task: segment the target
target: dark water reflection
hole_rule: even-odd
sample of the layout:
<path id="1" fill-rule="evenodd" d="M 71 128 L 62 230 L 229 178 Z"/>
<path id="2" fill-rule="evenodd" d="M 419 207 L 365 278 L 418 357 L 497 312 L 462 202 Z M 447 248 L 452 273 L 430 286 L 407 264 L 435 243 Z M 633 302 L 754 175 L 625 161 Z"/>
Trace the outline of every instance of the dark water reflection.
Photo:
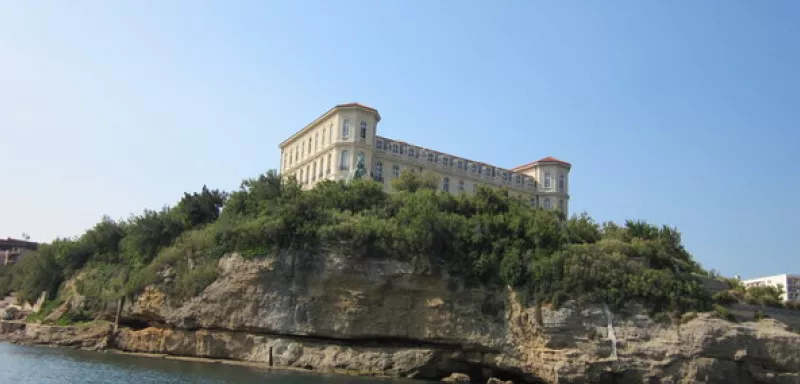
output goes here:
<path id="1" fill-rule="evenodd" d="M 373 383 L 396 384 L 420 383 L 415 381 L 368 378 L 283 371 L 270 371 L 251 367 L 197 362 L 192 362 L 135 356 L 73 350 L 64 348 L 30 347 L 0 343 L 0 383 L 136 383 L 255 383 L 306 384 L 328 383 L 337 384 L 362 384 Z"/>

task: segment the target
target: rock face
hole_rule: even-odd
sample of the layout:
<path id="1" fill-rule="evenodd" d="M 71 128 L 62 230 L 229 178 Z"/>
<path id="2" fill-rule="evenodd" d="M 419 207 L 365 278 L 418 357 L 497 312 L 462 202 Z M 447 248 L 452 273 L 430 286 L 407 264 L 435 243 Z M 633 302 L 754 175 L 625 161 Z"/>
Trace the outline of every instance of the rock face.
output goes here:
<path id="1" fill-rule="evenodd" d="M 0 325 L 0 339 L 16 343 L 61 346 L 95 350 L 106 348 L 112 328 L 109 323 L 100 323 L 75 326 L 53 326 L 2 321 Z"/>
<path id="2" fill-rule="evenodd" d="M 449 377 L 484 383 L 493 378 L 492 382 L 603 383 L 800 383 L 800 336 L 774 320 L 735 324 L 703 314 L 687 316 L 681 321 L 657 323 L 632 304 L 623 313 L 612 313 L 601 305 L 579 307 L 571 302 L 559 309 L 531 307 L 513 290 L 486 287 L 470 288 L 447 276 L 417 273 L 410 263 L 393 260 L 356 260 L 334 254 L 306 255 L 285 253 L 266 260 L 245 260 L 235 255 L 220 260 L 221 276 L 198 296 L 183 303 L 173 302 L 155 285 L 123 308 L 123 325 L 110 340 L 115 348 L 130 351 L 250 361 L 272 366 L 440 380 Z M 57 339 L 43 331 L 27 330 L 38 337 L 74 345 L 74 336 L 64 330 Z M 2 326 L 0 333 L 11 334 L 21 332 Z"/>

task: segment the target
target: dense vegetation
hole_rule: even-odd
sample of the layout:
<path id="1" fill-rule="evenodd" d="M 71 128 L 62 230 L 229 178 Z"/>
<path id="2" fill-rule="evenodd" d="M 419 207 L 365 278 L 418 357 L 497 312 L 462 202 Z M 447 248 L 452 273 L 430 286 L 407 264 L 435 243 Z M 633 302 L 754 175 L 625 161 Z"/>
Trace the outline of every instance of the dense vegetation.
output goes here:
<path id="1" fill-rule="evenodd" d="M 680 234 L 673 228 L 656 226 L 637 221 L 599 224 L 584 214 L 567 219 L 555 211 L 535 209 L 501 189 L 481 189 L 473 196 L 457 196 L 437 191 L 438 181 L 408 171 L 392 182 L 397 193 L 385 194 L 380 184 L 371 181 L 337 182 L 325 181 L 306 192 L 293 180 L 283 181 L 273 170 L 266 174 L 244 181 L 239 190 L 228 193 L 203 188 L 199 193 L 185 194 L 175 207 L 147 211 L 118 222 L 106 217 L 78 238 L 59 239 L 24 257 L 19 264 L 0 272 L 0 294 L 15 290 L 24 300 L 34 300 L 44 290 L 54 299 L 69 278 L 74 278 L 76 290 L 87 297 L 102 302 L 137 293 L 149 284 L 160 283 L 175 301 L 196 295 L 217 277 L 217 259 L 235 250 L 246 257 L 269 257 L 277 251 L 290 249 L 312 251 L 335 249 L 354 258 L 391 258 L 410 262 L 419 273 L 446 274 L 460 278 L 467 284 L 510 285 L 526 293 L 528 298 L 558 306 L 569 298 L 618 306 L 635 299 L 655 310 L 710 310 L 712 301 L 695 277 L 705 273 L 682 246 Z"/>

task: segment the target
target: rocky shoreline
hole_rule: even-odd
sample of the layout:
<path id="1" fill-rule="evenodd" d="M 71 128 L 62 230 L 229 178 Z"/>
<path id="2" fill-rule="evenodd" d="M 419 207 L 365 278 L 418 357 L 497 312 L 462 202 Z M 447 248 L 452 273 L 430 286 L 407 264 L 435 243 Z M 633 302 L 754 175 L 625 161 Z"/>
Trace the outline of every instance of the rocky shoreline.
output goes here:
<path id="1" fill-rule="evenodd" d="M 175 303 L 156 284 L 119 308 L 119 329 L 106 321 L 66 327 L 0 321 L 0 339 L 12 342 L 104 350 L 255 365 L 268 368 L 434 380 L 492 382 L 512 380 L 516 383 L 736 383 L 800 384 L 800 335 L 779 321 L 767 319 L 756 322 L 733 323 L 702 312 L 656 321 L 642 308 L 632 303 L 617 313 L 602 305 L 580 305 L 571 301 L 557 309 L 533 305 L 508 288 L 468 287 L 449 277 L 419 274 L 408 264 L 394 260 L 355 260 L 335 255 L 299 255 L 288 253 L 266 260 L 246 260 L 233 254 L 220 260 L 220 277 L 195 298 Z M 65 305 L 81 309 L 80 297 L 72 297 Z M 108 308 L 103 318 L 115 318 L 116 308 Z"/>

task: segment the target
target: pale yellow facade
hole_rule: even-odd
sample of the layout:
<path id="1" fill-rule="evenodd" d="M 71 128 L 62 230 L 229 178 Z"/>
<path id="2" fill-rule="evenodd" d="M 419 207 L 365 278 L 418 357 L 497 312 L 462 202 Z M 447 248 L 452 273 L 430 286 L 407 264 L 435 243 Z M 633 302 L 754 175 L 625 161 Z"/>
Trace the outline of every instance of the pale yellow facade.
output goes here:
<path id="1" fill-rule="evenodd" d="M 495 187 L 506 187 L 512 195 L 520 196 L 535 206 L 569 212 L 569 174 L 571 167 L 569 163 L 550 157 L 512 169 L 503 168 L 377 135 L 377 126 L 381 119 L 377 110 L 356 103 L 337 105 L 280 144 L 281 156 L 281 175 L 294 176 L 304 188 L 309 189 L 322 180 L 345 180 L 356 165 L 357 154 L 363 154 L 368 177 L 383 184 L 386 191 L 391 191 L 391 180 L 406 170 L 434 174 L 439 181 L 440 189 L 457 195 L 474 193 L 480 185 Z"/>

